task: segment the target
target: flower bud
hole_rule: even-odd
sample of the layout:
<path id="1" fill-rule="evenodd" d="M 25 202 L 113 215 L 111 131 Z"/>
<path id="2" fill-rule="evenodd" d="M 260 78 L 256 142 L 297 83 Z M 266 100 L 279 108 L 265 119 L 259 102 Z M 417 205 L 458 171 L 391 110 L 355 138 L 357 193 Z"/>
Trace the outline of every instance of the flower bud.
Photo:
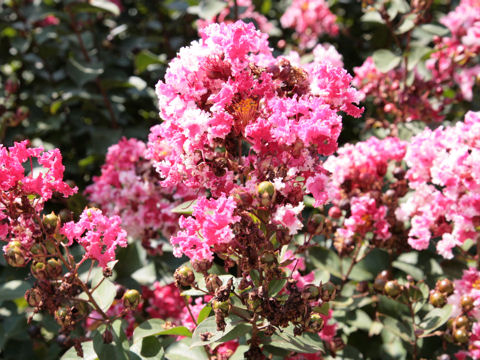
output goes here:
<path id="1" fill-rule="evenodd" d="M 463 295 L 461 298 L 461 305 L 464 312 L 468 312 L 472 310 L 473 308 L 474 302 L 474 300 L 471 296 L 467 295 Z"/>
<path id="2" fill-rule="evenodd" d="M 308 284 L 303 290 L 303 294 L 305 294 L 304 298 L 308 299 L 309 300 L 318 300 L 320 295 L 320 291 L 318 287 L 312 284 Z"/>
<path id="3" fill-rule="evenodd" d="M 435 307 L 443 307 L 446 303 L 446 295 L 438 291 L 432 291 L 430 294 L 430 304 L 431 304 Z"/>
<path id="4" fill-rule="evenodd" d="M 52 279 L 57 279 L 61 276 L 63 271 L 61 263 L 57 260 L 52 258 L 47 261 L 46 269 L 48 276 Z"/>
<path id="5" fill-rule="evenodd" d="M 276 260 L 276 258 L 274 254 L 270 253 L 264 253 L 261 258 L 261 262 L 263 263 L 270 264 L 274 263 Z"/>
<path id="6" fill-rule="evenodd" d="M 469 339 L 467 331 L 463 328 L 459 328 L 454 331 L 453 336 L 454 340 L 458 343 L 464 344 L 462 343 L 467 343 Z"/>
<path id="7" fill-rule="evenodd" d="M 310 318 L 308 326 L 311 331 L 316 333 L 320 332 L 323 328 L 324 324 L 324 319 L 319 315 L 321 314 L 313 313 Z"/>
<path id="8" fill-rule="evenodd" d="M 174 276 L 174 278 L 177 284 L 187 287 L 192 285 L 194 283 L 195 279 L 194 273 L 193 273 L 192 269 L 187 266 L 183 265 L 175 271 Z"/>
<path id="9" fill-rule="evenodd" d="M 455 319 L 453 323 L 456 329 L 457 328 L 463 328 L 463 327 L 467 328 L 470 326 L 470 322 L 467 316 L 463 315 L 460 315 Z"/>
<path id="10" fill-rule="evenodd" d="M 9 244 L 7 251 L 6 249 L 5 257 L 7 262 L 10 266 L 17 267 L 21 267 L 25 266 L 26 262 L 27 262 L 22 249 L 18 246 L 12 246 Z"/>
<path id="11" fill-rule="evenodd" d="M 36 307 L 40 306 L 42 302 L 42 298 L 40 290 L 39 291 L 36 287 L 31 289 L 27 290 L 24 297 L 28 304 L 32 307 Z"/>
<path id="12" fill-rule="evenodd" d="M 206 287 L 209 293 L 215 293 L 215 292 L 218 288 L 222 286 L 222 282 L 218 275 L 214 274 L 209 274 L 207 278 L 206 279 Z"/>
<path id="13" fill-rule="evenodd" d="M 58 223 L 59 218 L 57 216 L 54 212 L 50 212 L 52 213 L 43 216 L 43 223 L 45 227 L 49 230 L 52 230 L 56 228 Z"/>
<path id="14" fill-rule="evenodd" d="M 48 254 L 52 255 L 56 253 L 56 251 L 55 240 L 53 240 L 52 238 L 48 238 L 45 243 L 45 247 L 48 253 Z"/>
<path id="15" fill-rule="evenodd" d="M 123 302 L 124 306 L 128 309 L 134 309 L 139 305 L 140 301 L 140 294 L 137 290 L 133 289 L 130 289 L 125 292 L 123 296 Z"/>
<path id="16" fill-rule="evenodd" d="M 247 207 L 251 205 L 253 201 L 253 199 L 251 195 L 247 192 L 246 191 L 242 191 L 237 193 L 234 195 L 234 198 L 238 205 Z"/>
<path id="17" fill-rule="evenodd" d="M 385 285 L 390 278 L 391 276 L 390 272 L 386 270 L 383 270 L 383 271 L 379 273 L 375 279 L 373 286 L 376 291 L 382 292 L 384 289 Z"/>
<path id="18" fill-rule="evenodd" d="M 257 185 L 257 191 L 260 197 L 261 204 L 264 206 L 269 206 L 271 203 L 271 201 L 274 196 L 275 192 L 275 188 L 273 184 L 268 181 L 264 181 Z"/>
<path id="19" fill-rule="evenodd" d="M 402 286 L 395 280 L 391 280 L 387 282 L 386 282 L 384 287 L 384 291 L 387 296 L 394 298 L 398 296 L 402 291 Z"/>
<path id="20" fill-rule="evenodd" d="M 452 294 L 454 290 L 454 287 L 452 282 L 448 279 L 442 279 L 437 281 L 436 286 L 437 290 L 447 295 L 448 296 Z"/>
<path id="21" fill-rule="evenodd" d="M 214 300 L 212 304 L 212 307 L 214 311 L 219 311 L 225 314 L 227 314 L 229 309 L 229 302 L 227 301 L 220 301 Z"/>
<path id="22" fill-rule="evenodd" d="M 329 209 L 328 214 L 331 218 L 337 219 L 341 217 L 342 215 L 342 211 L 338 206 L 334 206 Z"/>
<path id="23" fill-rule="evenodd" d="M 321 286 L 321 299 L 325 302 L 332 300 L 334 300 L 336 295 L 336 288 L 334 284 L 330 282 L 327 282 Z"/>
<path id="24" fill-rule="evenodd" d="M 40 280 L 42 280 L 46 279 L 46 265 L 44 262 L 36 261 L 38 262 L 34 262 L 31 266 L 31 269 L 32 275 L 36 278 Z"/>
<path id="25" fill-rule="evenodd" d="M 112 343 L 113 339 L 113 335 L 111 331 L 107 329 L 106 329 L 102 336 L 103 340 L 103 341 L 105 344 L 109 344 Z"/>

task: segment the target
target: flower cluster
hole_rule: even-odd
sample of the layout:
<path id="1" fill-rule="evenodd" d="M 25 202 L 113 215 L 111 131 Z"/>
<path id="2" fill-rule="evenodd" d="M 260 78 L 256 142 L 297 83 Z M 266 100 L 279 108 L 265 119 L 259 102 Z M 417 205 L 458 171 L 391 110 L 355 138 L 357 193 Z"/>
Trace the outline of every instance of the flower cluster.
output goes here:
<path id="1" fill-rule="evenodd" d="M 448 297 L 448 303 L 452 305 L 453 309 L 448 324 L 449 330 L 454 341 L 461 345 L 467 345 L 468 350 L 461 350 L 456 355 L 456 359 L 463 360 L 469 358 L 476 360 L 480 359 L 480 314 L 478 310 L 480 303 L 480 274 L 478 270 L 474 268 L 469 268 L 463 272 L 462 278 L 454 281 L 454 293 Z"/>
<path id="2" fill-rule="evenodd" d="M 370 99 L 379 110 L 379 118 L 385 117 L 390 118 L 396 123 L 413 121 L 434 122 L 440 121 L 444 118 L 443 111 L 445 106 L 453 100 L 442 97 L 443 93 L 443 87 L 437 87 L 431 82 L 424 79 L 414 71 L 413 76 L 413 82 L 409 83 L 405 80 L 406 72 L 403 67 L 397 67 L 385 73 L 382 72 L 376 67 L 372 57 L 368 57 L 363 64 L 359 67 L 354 68 L 355 77 L 352 83 Z M 443 101 L 438 101 L 441 96 Z"/>
<path id="3" fill-rule="evenodd" d="M 93 178 L 93 183 L 85 191 L 91 201 L 101 208 L 107 216 L 119 215 L 122 220 L 122 226 L 130 236 L 141 239 L 144 246 L 150 253 L 155 254 L 161 252 L 161 247 L 155 247 L 150 240 L 161 234 L 167 239 L 178 230 L 178 215 L 172 212 L 173 208 L 186 200 L 192 199 L 194 195 L 190 190 L 181 184 L 174 187 L 161 187 L 160 182 L 160 177 L 153 167 L 151 159 L 149 161 L 145 143 L 135 139 L 128 139 L 122 138 L 119 143 L 111 146 L 108 150 L 105 163 L 102 167 L 101 175 Z"/>
<path id="4" fill-rule="evenodd" d="M 204 20 L 200 19 L 197 23 L 199 30 L 200 30 L 213 23 L 233 23 L 235 18 L 245 21 L 253 21 L 259 30 L 265 33 L 269 33 L 272 28 L 272 25 L 265 16 L 255 11 L 255 7 L 251 0 L 228 0 L 226 6 L 215 16 L 211 19 Z"/>
<path id="5" fill-rule="evenodd" d="M 75 193 L 77 189 L 71 187 L 63 181 L 64 168 L 60 151 L 56 149 L 49 151 L 45 151 L 41 148 L 30 148 L 28 141 L 16 143 L 11 147 L 7 148 L 0 144 L 0 240 L 10 242 L 14 241 L 20 243 L 22 248 L 27 251 L 37 242 L 41 241 L 42 234 L 40 214 L 46 202 L 56 194 L 67 197 Z M 23 262 L 19 266 L 23 265 L 30 257 L 26 254 Z M 33 168 L 35 160 L 37 167 Z M 26 168 L 31 168 L 28 174 Z M 7 246 L 3 249 L 7 252 Z"/>
<path id="6" fill-rule="evenodd" d="M 452 248 L 462 244 L 468 239 L 476 239 L 480 220 L 480 175 L 477 164 L 480 158 L 479 140 L 480 128 L 480 113 L 470 112 L 465 115 L 465 121 L 457 123 L 454 127 L 445 128 L 441 127 L 433 131 L 426 129 L 420 134 L 413 138 L 404 159 L 409 167 L 406 177 L 414 191 L 413 195 L 403 205 L 396 215 L 403 220 L 411 219 L 411 227 L 408 241 L 411 246 L 418 250 L 427 249 L 432 238 L 442 238 L 437 244 L 437 251 L 446 258 L 453 258 Z"/>
<path id="7" fill-rule="evenodd" d="M 106 217 L 99 209 L 91 208 L 83 211 L 78 222 L 68 222 L 62 226 L 61 233 L 67 237 L 69 247 L 75 239 L 85 250 L 84 258 L 90 258 L 98 261 L 99 266 L 105 269 L 108 263 L 115 260 L 115 251 L 118 246 L 122 247 L 126 247 L 127 243 L 126 233 L 121 227 L 121 220 L 118 216 Z"/>
<path id="8" fill-rule="evenodd" d="M 433 76 L 433 80 L 437 86 L 445 84 L 451 87 L 458 86 L 460 91 L 456 95 L 456 101 L 463 100 L 471 101 L 473 96 L 472 89 L 480 76 L 480 64 L 477 59 L 480 48 L 480 4 L 478 0 L 462 0 L 458 6 L 452 11 L 439 20 L 450 30 L 450 36 L 438 37 L 435 40 L 435 50 L 427 62 L 427 66 L 431 71 Z"/>
<path id="9" fill-rule="evenodd" d="M 334 36 L 338 34 L 338 25 L 335 24 L 336 20 L 336 16 L 331 12 L 326 1 L 322 0 L 293 0 L 292 4 L 288 7 L 280 20 L 283 28 L 294 28 L 296 38 L 297 36 L 300 48 L 313 48 L 316 44 L 319 36 L 326 34 Z"/>
<path id="10" fill-rule="evenodd" d="M 395 239 L 392 238 L 392 230 L 399 231 L 395 215 L 395 211 L 398 205 L 398 199 L 405 195 L 407 184 L 403 178 L 404 172 L 399 165 L 406 153 L 407 143 L 396 138 L 390 137 L 382 140 L 372 137 L 367 140 L 354 145 L 348 144 L 338 150 L 338 155 L 329 157 L 325 163 L 325 167 L 332 173 L 331 180 L 329 185 L 333 199 L 333 206 L 329 211 L 330 218 L 337 219 L 344 215 L 343 223 L 338 227 L 336 235 L 336 246 L 341 254 L 351 248 L 350 244 L 356 239 L 363 239 L 367 233 L 372 232 L 378 246 L 391 246 Z M 394 180 L 388 178 L 388 171 L 390 164 L 393 168 Z M 390 188 L 383 194 L 385 186 Z"/>

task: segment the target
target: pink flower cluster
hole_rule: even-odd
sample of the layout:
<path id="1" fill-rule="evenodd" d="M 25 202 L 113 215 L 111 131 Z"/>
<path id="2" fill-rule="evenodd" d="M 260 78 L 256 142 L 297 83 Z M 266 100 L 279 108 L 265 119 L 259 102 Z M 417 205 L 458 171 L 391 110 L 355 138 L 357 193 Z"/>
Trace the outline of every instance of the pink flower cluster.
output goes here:
<path id="1" fill-rule="evenodd" d="M 328 158 L 324 165 L 326 169 L 332 173 L 331 177 L 332 191 L 334 198 L 338 201 L 356 189 L 360 192 L 364 192 L 373 188 L 373 183 L 382 182 L 388 168 L 389 162 L 400 162 L 404 158 L 407 148 L 406 142 L 393 137 L 389 137 L 382 140 L 375 137 L 371 137 L 367 140 L 356 144 L 346 144 L 337 151 L 338 156 L 332 156 Z M 348 182 L 348 190 L 346 185 Z"/>
<path id="2" fill-rule="evenodd" d="M 350 86 L 351 76 L 343 69 L 324 61 L 309 67 L 296 66 L 285 58 L 274 58 L 268 45 L 267 36 L 256 30 L 253 25 L 239 21 L 233 24 L 212 24 L 200 31 L 202 39 L 183 49 L 170 64 L 165 77 L 156 87 L 163 123 L 152 128 L 149 139 L 148 151 L 157 169 L 164 178 L 163 185 L 170 186 L 182 183 L 196 189 L 208 189 L 215 201 L 229 202 L 228 212 L 211 214 L 200 219 L 181 219 L 182 232 L 171 240 L 178 248 L 177 255 L 183 253 L 198 260 L 212 258 L 211 247 L 217 248 L 221 244 L 228 244 L 232 237 L 228 225 L 239 220 L 233 213 L 234 204 L 230 197 L 243 191 L 255 197 L 257 184 L 265 180 L 272 181 L 284 200 L 280 209 L 273 209 L 272 213 L 277 213 L 276 222 L 288 228 L 292 234 L 301 228 L 300 220 L 292 218 L 300 213 L 299 203 L 303 198 L 303 186 L 314 196 L 317 204 L 325 202 L 328 195 L 323 187 L 326 182 L 326 174 L 318 155 L 329 155 L 336 150 L 341 127 L 340 110 L 358 117 L 363 110 L 354 105 L 362 96 Z M 218 232 L 210 239 L 203 221 L 211 218 L 216 232 L 226 231 L 224 238 L 218 239 Z M 208 202 L 201 200 L 196 206 L 194 216 L 201 213 Z M 211 212 L 219 205 L 211 203 L 206 210 Z M 250 149 L 247 156 L 242 152 L 245 144 Z"/>
<path id="3" fill-rule="evenodd" d="M 442 121 L 444 106 L 453 101 L 443 96 L 443 87 L 438 87 L 430 81 L 426 81 L 415 72 L 412 84 L 404 88 L 405 69 L 401 67 L 394 68 L 386 73 L 383 73 L 377 69 L 372 57 L 368 57 L 363 64 L 359 67 L 354 68 L 355 77 L 352 82 L 365 96 L 372 100 L 375 106 L 388 115 L 396 122 L 403 122 L 416 121 L 431 122 Z M 380 116 L 384 116 L 381 112 Z"/>
<path id="4" fill-rule="evenodd" d="M 126 232 L 120 226 L 121 220 L 118 216 L 106 217 L 99 209 L 91 208 L 83 211 L 78 222 L 68 222 L 62 226 L 61 233 L 66 236 L 69 241 L 69 247 L 75 239 L 85 250 L 84 259 L 89 258 L 98 261 L 99 266 L 105 269 L 108 263 L 115 260 L 115 251 L 118 246 L 123 247 L 127 246 Z"/>
<path id="5" fill-rule="evenodd" d="M 470 338 L 468 344 L 468 351 L 463 350 L 454 355 L 459 360 L 470 359 L 479 360 L 480 358 L 480 313 L 479 309 L 480 303 L 480 272 L 474 268 L 470 268 L 464 271 L 462 278 L 454 282 L 455 289 L 453 294 L 448 299 L 448 303 L 452 305 L 452 312 L 450 317 L 453 318 L 464 314 L 464 309 L 462 306 L 462 298 L 469 297 L 473 302 L 472 310 L 468 311 L 467 314 L 469 318 L 473 322 L 471 330 L 469 333 Z"/>
<path id="6" fill-rule="evenodd" d="M 427 62 L 427 66 L 432 72 L 433 78 L 436 84 L 446 84 L 449 86 L 457 85 L 460 89 L 456 96 L 457 100 L 463 100 L 471 101 L 473 96 L 472 89 L 480 77 L 480 64 L 478 61 L 478 54 L 480 51 L 480 2 L 477 0 L 462 0 L 458 6 L 452 11 L 443 17 L 440 22 L 450 30 L 450 36 L 438 37 L 435 40 L 435 51 Z"/>
<path id="7" fill-rule="evenodd" d="M 107 216 L 119 215 L 122 220 L 122 226 L 130 236 L 141 239 L 148 250 L 155 253 L 155 249 L 150 244 L 149 240 L 158 236 L 158 233 L 168 238 L 178 230 L 178 215 L 172 213 L 172 209 L 181 203 L 194 197 L 191 191 L 181 184 L 176 186 L 164 187 L 160 186 L 160 177 L 153 167 L 152 161 L 147 159 L 146 146 L 144 142 L 134 139 L 128 139 L 122 138 L 119 143 L 111 146 L 108 150 L 105 163 L 102 167 L 101 175 L 93 178 L 93 183 L 85 191 L 91 201 L 100 207 Z"/>
<path id="8" fill-rule="evenodd" d="M 143 289 L 142 294 L 146 304 L 148 304 L 144 309 L 151 318 L 171 319 L 176 320 L 181 317 L 185 309 L 185 304 L 176 285 L 173 283 L 163 286 L 158 282 L 153 283 L 153 289 L 145 288 Z"/>
<path id="9" fill-rule="evenodd" d="M 411 219 L 411 226 L 408 243 L 415 249 L 422 250 L 427 248 L 432 238 L 442 238 L 437 244 L 437 252 L 447 258 L 453 258 L 452 249 L 462 244 L 468 239 L 477 239 L 480 222 L 480 169 L 478 165 L 480 160 L 480 112 L 468 112 L 465 117 L 465 121 L 457 123 L 456 126 L 446 128 L 440 127 L 433 131 L 427 129 L 412 139 L 405 157 L 405 161 L 410 168 L 407 173 L 407 178 L 414 193 L 402 206 L 397 213 L 397 217 L 404 221 Z"/>
<path id="10" fill-rule="evenodd" d="M 208 200 L 204 197 L 199 198 L 193 209 L 193 217 L 180 217 L 180 226 L 185 230 L 179 231 L 177 235 L 171 238 L 171 243 L 175 246 L 174 251 L 174 255 L 179 257 L 184 254 L 194 261 L 213 260 L 213 252 L 221 252 L 227 247 L 231 246 L 234 239 L 234 235 L 230 225 L 238 221 L 239 217 L 234 215 L 236 204 L 233 198 L 223 196 L 217 199 L 212 199 Z"/>
<path id="11" fill-rule="evenodd" d="M 38 218 L 46 202 L 56 194 L 67 197 L 75 193 L 77 189 L 71 187 L 63 181 L 64 168 L 60 151 L 56 149 L 49 151 L 45 151 L 41 148 L 29 148 L 28 141 L 15 143 L 12 147 L 6 148 L 0 144 L 0 239 L 3 241 L 18 240 L 25 249 L 29 249 L 34 242 L 34 238 L 39 232 Z M 38 165 L 34 169 L 34 160 Z M 27 174 L 25 168 L 31 168 Z"/>
<path id="12" fill-rule="evenodd" d="M 336 20 L 336 16 L 331 12 L 326 1 L 322 0 L 293 0 L 291 4 L 280 19 L 281 23 L 284 28 L 294 28 L 295 34 L 299 41 L 300 48 L 313 48 L 316 44 L 319 36 L 326 34 L 336 36 L 339 30 L 338 25 L 335 24 Z"/>
<path id="13" fill-rule="evenodd" d="M 236 0 L 236 5 L 234 0 L 228 0 L 225 8 L 220 11 L 221 12 L 211 19 L 204 20 L 200 19 L 197 23 L 199 30 L 201 30 L 210 24 L 215 23 L 232 23 L 235 16 L 235 7 L 237 5 L 238 19 L 246 21 L 253 21 L 261 32 L 269 33 L 272 28 L 272 25 L 265 16 L 255 11 L 255 7 L 251 0 Z"/>

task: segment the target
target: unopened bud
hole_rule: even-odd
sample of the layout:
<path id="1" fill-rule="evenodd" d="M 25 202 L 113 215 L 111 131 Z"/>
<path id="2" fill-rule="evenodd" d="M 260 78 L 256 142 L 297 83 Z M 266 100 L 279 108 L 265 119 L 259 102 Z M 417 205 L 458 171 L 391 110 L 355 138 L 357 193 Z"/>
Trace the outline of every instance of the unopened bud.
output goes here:
<path id="1" fill-rule="evenodd" d="M 43 223 L 46 228 L 50 230 L 51 230 L 55 229 L 58 223 L 59 218 L 57 216 L 54 212 L 50 212 L 52 213 L 43 216 Z"/>
<path id="2" fill-rule="evenodd" d="M 9 246 L 5 254 L 5 257 L 7 262 L 10 266 L 17 267 L 21 267 L 25 266 L 26 262 L 26 261 L 23 250 L 22 251 L 21 247 L 13 246 L 15 247 Z"/>
<path id="3" fill-rule="evenodd" d="M 139 305 L 140 301 L 140 295 L 138 291 L 134 289 L 130 289 L 125 292 L 123 296 L 123 303 L 126 308 L 130 309 L 134 309 Z"/>
<path id="4" fill-rule="evenodd" d="M 257 190 L 260 197 L 261 204 L 264 206 L 269 206 L 273 197 L 275 193 L 275 188 L 273 184 L 271 182 L 267 181 L 263 181 L 257 186 Z"/>
<path id="5" fill-rule="evenodd" d="M 41 280 L 42 280 L 46 279 L 46 264 L 43 262 L 34 262 L 31 266 L 31 271 L 33 276 L 38 279 Z"/>
<path id="6" fill-rule="evenodd" d="M 57 260 L 52 258 L 47 261 L 47 263 L 46 268 L 48 276 L 52 279 L 59 279 L 63 271 L 62 270 L 62 266 L 60 262 Z"/>
<path id="7" fill-rule="evenodd" d="M 402 291 L 402 286 L 395 280 L 391 280 L 387 282 L 386 282 L 384 287 L 384 291 L 387 296 L 394 298 L 398 296 Z"/>
<path id="8" fill-rule="evenodd" d="M 320 314 L 314 313 L 313 313 L 310 318 L 309 324 L 308 326 L 311 331 L 317 333 L 321 331 L 323 329 L 324 325 L 324 321 Z"/>
<path id="9" fill-rule="evenodd" d="M 107 329 L 102 335 L 103 341 L 106 344 L 110 344 L 113 340 L 113 335 L 111 331 Z"/>
<path id="10" fill-rule="evenodd" d="M 470 325 L 470 321 L 468 317 L 464 315 L 460 315 L 453 321 L 455 328 L 468 328 Z"/>
<path id="11" fill-rule="evenodd" d="M 338 206 L 334 206 L 329 209 L 328 214 L 329 216 L 335 219 L 340 218 L 342 215 L 342 211 Z"/>
<path id="12" fill-rule="evenodd" d="M 463 295 L 461 298 L 461 305 L 464 312 L 468 312 L 472 310 L 473 309 L 474 301 L 473 297 L 467 295 Z"/>
<path id="13" fill-rule="evenodd" d="M 430 304 L 431 304 L 435 307 L 443 307 L 446 303 L 446 295 L 438 291 L 432 291 L 430 294 L 430 300 L 429 298 Z"/>
<path id="14" fill-rule="evenodd" d="M 453 336 L 454 340 L 459 343 L 464 344 L 462 343 L 467 343 L 469 339 L 467 331 L 463 328 L 459 328 L 454 331 Z"/>
<path id="15" fill-rule="evenodd" d="M 229 302 L 227 301 L 220 301 L 214 300 L 212 304 L 212 307 L 214 311 L 220 311 L 225 314 L 229 313 L 228 312 L 229 306 Z"/>
<path id="16" fill-rule="evenodd" d="M 175 281 L 180 285 L 185 287 L 190 286 L 194 283 L 195 279 L 195 277 L 193 271 L 187 266 L 183 265 L 175 271 L 174 276 Z"/>
<path id="17" fill-rule="evenodd" d="M 206 287 L 209 293 L 215 293 L 215 292 L 218 288 L 222 286 L 222 282 L 218 275 L 214 274 L 209 274 L 206 280 Z"/>
<path id="18" fill-rule="evenodd" d="M 37 288 L 33 288 L 28 290 L 27 290 L 25 294 L 25 299 L 30 306 L 33 307 L 37 307 L 41 305 L 42 299 L 41 292 Z"/>
<path id="19" fill-rule="evenodd" d="M 453 294 L 454 288 L 453 282 L 448 279 L 440 279 L 442 280 L 438 280 L 436 284 L 436 288 L 441 292 L 447 295 L 448 296 L 452 294 Z"/>

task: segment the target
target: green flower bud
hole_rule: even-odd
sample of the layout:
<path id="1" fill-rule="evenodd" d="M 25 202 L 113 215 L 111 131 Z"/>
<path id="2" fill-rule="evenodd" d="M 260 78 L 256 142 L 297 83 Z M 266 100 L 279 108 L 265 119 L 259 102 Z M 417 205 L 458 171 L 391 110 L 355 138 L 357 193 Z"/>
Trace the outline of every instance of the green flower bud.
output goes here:
<path id="1" fill-rule="evenodd" d="M 25 266 L 26 262 L 27 262 L 23 251 L 21 247 L 13 246 L 9 246 L 6 252 L 5 257 L 8 264 L 13 267 L 21 267 Z"/>
<path id="2" fill-rule="evenodd" d="M 454 290 L 454 286 L 452 282 L 448 279 L 442 279 L 438 281 L 437 280 L 436 287 L 440 292 L 444 293 L 448 296 L 452 294 Z"/>
<path id="3" fill-rule="evenodd" d="M 190 286 L 194 283 L 195 279 L 195 277 L 192 269 L 185 265 L 183 265 L 175 271 L 174 276 L 175 281 L 180 285 L 185 287 Z"/>
<path id="4" fill-rule="evenodd" d="M 459 343 L 464 344 L 462 343 L 467 343 L 469 339 L 467 331 L 463 328 L 459 328 L 454 331 L 453 336 L 454 340 Z"/>
<path id="5" fill-rule="evenodd" d="M 443 307 L 446 303 L 446 295 L 438 291 L 434 291 L 430 293 L 430 304 L 431 304 L 435 307 Z"/>
<path id="6" fill-rule="evenodd" d="M 126 308 L 130 309 L 134 309 L 139 305 L 140 301 L 140 294 L 137 290 L 133 289 L 130 289 L 125 292 L 123 296 L 123 303 Z"/>
<path id="7" fill-rule="evenodd" d="M 402 286 L 395 280 L 391 280 L 387 282 L 386 283 L 384 287 L 384 291 L 387 296 L 394 298 L 398 296 L 402 291 Z"/>
<path id="8" fill-rule="evenodd" d="M 50 212 L 52 213 L 43 216 L 43 223 L 46 228 L 51 230 L 56 228 L 58 223 L 59 218 L 57 216 L 54 212 Z"/>
<path id="9" fill-rule="evenodd" d="M 46 268 L 48 276 L 52 279 L 58 279 L 61 275 L 63 271 L 61 263 L 57 260 L 52 258 L 47 261 L 47 263 Z"/>

